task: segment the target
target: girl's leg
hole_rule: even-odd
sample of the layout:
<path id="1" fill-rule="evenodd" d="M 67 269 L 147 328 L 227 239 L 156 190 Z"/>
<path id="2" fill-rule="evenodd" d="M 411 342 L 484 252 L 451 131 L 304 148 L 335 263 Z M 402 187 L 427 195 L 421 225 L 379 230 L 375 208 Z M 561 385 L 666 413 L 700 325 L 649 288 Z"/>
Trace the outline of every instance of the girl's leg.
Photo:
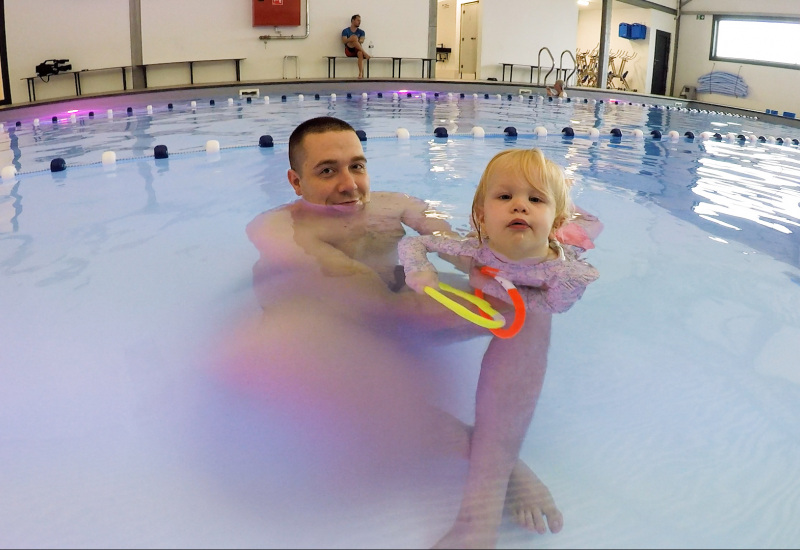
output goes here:
<path id="1" fill-rule="evenodd" d="M 522 442 L 526 434 L 543 384 L 547 363 L 547 354 L 550 338 L 551 314 L 529 310 L 525 325 L 518 335 L 510 339 L 493 338 L 483 359 L 476 397 L 476 418 L 471 440 L 469 470 L 461 506 L 455 524 L 436 546 L 443 548 L 491 548 L 495 546 L 508 486 L 514 472 Z"/>

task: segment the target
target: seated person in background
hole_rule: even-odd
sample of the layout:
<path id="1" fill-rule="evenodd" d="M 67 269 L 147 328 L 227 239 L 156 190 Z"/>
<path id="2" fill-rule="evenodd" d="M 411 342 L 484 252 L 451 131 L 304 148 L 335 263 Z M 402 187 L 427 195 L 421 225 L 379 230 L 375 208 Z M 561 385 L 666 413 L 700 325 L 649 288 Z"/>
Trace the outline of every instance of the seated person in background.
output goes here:
<path id="1" fill-rule="evenodd" d="M 345 47 L 345 53 L 347 57 L 358 57 L 358 67 L 359 73 L 358 78 L 363 78 L 363 59 L 370 59 L 370 55 L 365 52 L 362 46 L 365 39 L 365 32 L 360 29 L 361 17 L 357 14 L 351 17 L 351 25 L 342 30 L 342 41 Z"/>
<path id="2" fill-rule="evenodd" d="M 559 79 L 554 84 L 552 87 L 546 85 L 546 90 L 549 97 L 568 98 L 567 94 L 564 90 L 564 81 Z"/>

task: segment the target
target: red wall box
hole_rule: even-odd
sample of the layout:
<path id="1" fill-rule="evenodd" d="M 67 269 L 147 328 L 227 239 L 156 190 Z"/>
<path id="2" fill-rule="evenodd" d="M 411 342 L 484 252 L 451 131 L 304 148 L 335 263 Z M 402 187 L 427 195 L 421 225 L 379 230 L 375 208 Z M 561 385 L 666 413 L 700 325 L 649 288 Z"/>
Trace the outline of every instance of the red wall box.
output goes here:
<path id="1" fill-rule="evenodd" d="M 253 26 L 299 26 L 301 22 L 301 0 L 253 0 Z"/>

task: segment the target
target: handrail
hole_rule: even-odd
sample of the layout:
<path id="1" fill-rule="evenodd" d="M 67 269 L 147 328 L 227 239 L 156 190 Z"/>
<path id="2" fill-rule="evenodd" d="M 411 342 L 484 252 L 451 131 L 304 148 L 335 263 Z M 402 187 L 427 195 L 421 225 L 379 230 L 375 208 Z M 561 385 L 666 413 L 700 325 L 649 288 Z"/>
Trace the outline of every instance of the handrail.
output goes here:
<path id="1" fill-rule="evenodd" d="M 566 85 L 575 73 L 576 73 L 577 69 L 577 61 L 575 57 L 570 50 L 564 50 L 561 54 L 560 58 L 559 67 L 559 72 L 564 71 L 565 76 L 564 81 Z M 571 73 L 566 77 L 566 69 L 563 69 L 563 57 L 565 53 L 569 54 L 573 61 L 573 68 Z"/>
<path id="2" fill-rule="evenodd" d="M 550 56 L 552 65 L 550 70 L 545 76 L 545 85 L 549 76 L 555 69 L 555 61 L 553 56 L 548 47 L 542 47 L 539 51 L 537 59 L 537 64 L 538 68 L 537 75 L 537 86 L 541 85 L 540 84 L 541 59 L 541 52 L 546 50 L 549 56 Z"/>

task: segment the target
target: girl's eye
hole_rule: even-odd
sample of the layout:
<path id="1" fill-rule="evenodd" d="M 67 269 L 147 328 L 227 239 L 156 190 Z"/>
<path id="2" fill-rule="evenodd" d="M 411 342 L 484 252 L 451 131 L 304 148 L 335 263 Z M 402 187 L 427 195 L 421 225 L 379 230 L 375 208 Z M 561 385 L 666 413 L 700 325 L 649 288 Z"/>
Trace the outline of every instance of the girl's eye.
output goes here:
<path id="1" fill-rule="evenodd" d="M 530 197 L 530 202 L 536 203 L 541 202 L 542 202 L 540 198 L 535 196 L 531 196 L 533 197 Z"/>
<path id="2" fill-rule="evenodd" d="M 509 194 L 502 194 L 497 197 L 502 200 L 507 200 L 511 199 L 511 195 Z"/>

